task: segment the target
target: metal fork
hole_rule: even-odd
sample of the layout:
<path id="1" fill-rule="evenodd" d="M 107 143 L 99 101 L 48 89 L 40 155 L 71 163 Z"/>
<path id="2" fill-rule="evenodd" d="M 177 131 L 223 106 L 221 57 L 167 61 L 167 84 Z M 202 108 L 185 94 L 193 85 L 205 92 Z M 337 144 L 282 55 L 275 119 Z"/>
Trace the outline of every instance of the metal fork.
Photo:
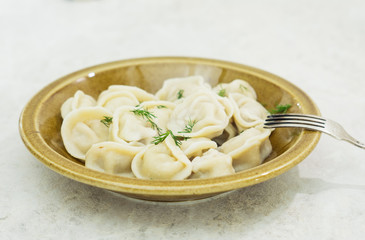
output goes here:
<path id="1" fill-rule="evenodd" d="M 365 149 L 365 144 L 357 140 L 348 134 L 341 125 L 336 122 L 329 119 L 325 119 L 325 118 L 313 115 L 297 114 L 272 114 L 267 117 L 264 123 L 264 128 L 285 128 L 287 127 L 302 128 L 310 130 L 320 131 L 338 139 L 347 141 L 353 144 L 358 147 Z"/>

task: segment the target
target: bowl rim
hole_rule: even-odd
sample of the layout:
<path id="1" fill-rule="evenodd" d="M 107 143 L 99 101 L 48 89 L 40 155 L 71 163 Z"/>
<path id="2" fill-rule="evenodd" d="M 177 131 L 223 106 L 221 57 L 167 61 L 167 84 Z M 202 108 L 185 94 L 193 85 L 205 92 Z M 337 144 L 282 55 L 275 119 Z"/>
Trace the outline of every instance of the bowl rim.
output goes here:
<path id="1" fill-rule="evenodd" d="M 91 72 L 96 73 L 120 67 L 134 66 L 142 64 L 169 63 L 182 63 L 208 65 L 244 72 L 258 76 L 278 86 L 291 94 L 299 104 L 303 113 L 308 114 L 320 115 L 320 111 L 309 96 L 295 85 L 280 77 L 266 71 L 242 64 L 207 58 L 166 56 L 168 57 L 150 57 L 121 60 L 100 64 L 79 70 L 62 77 L 50 83 L 33 96 L 23 109 L 19 119 L 19 131 L 24 144 L 35 157 L 52 170 L 72 179 L 94 186 L 122 193 L 134 195 L 167 196 L 183 196 L 215 194 L 253 185 L 275 177 L 295 166 L 311 153 L 319 140 L 321 133 L 303 130 L 294 144 L 282 154 L 256 167 L 227 176 L 205 179 L 192 179 L 175 181 L 134 179 L 100 172 L 87 168 L 83 165 L 72 161 L 58 153 L 48 146 L 41 136 L 37 125 L 39 112 L 43 102 L 60 89 L 74 81 L 86 76 Z"/>

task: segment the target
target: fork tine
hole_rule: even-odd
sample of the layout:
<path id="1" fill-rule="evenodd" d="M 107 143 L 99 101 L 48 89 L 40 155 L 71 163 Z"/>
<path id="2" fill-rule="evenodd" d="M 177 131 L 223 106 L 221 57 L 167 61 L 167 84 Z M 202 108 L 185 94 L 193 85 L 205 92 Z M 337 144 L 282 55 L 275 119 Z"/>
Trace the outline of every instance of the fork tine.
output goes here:
<path id="1" fill-rule="evenodd" d="M 338 139 L 347 141 L 361 148 L 365 149 L 365 145 L 354 138 L 347 133 L 341 125 L 334 121 L 325 119 L 317 116 L 312 115 L 294 114 L 288 113 L 290 114 L 278 114 L 268 115 L 264 123 L 264 128 L 278 128 L 293 127 L 302 128 L 306 129 L 319 131 L 330 135 Z"/>
<path id="2" fill-rule="evenodd" d="M 322 118 L 318 116 L 313 115 L 297 114 L 293 113 L 289 113 L 287 114 L 276 114 L 268 115 L 268 119 L 276 119 L 280 118 L 291 119 L 308 120 L 318 121 L 322 122 L 326 122 L 326 119 Z"/>
<path id="3" fill-rule="evenodd" d="M 269 115 L 265 121 L 264 126 L 273 128 L 272 127 L 276 128 L 283 127 L 297 127 L 310 129 L 315 130 L 322 130 L 325 128 L 325 124 L 326 120 L 320 117 L 316 116 L 309 115 L 289 114 L 275 114 L 273 115 Z"/>
<path id="4" fill-rule="evenodd" d="M 265 120 L 264 127 L 273 128 L 293 127 L 303 128 L 322 131 L 324 130 L 324 125 L 320 124 L 313 124 L 309 122 L 303 122 L 295 121 L 297 122 L 289 121 L 277 121 L 279 122 L 273 121 L 270 122 Z"/>

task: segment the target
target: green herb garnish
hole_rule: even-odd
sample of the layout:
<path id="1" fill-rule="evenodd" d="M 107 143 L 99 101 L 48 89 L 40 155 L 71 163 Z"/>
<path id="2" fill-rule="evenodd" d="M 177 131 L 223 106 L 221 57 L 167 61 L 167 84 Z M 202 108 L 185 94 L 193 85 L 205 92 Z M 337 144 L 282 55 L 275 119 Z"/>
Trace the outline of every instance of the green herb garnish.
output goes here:
<path id="1" fill-rule="evenodd" d="M 285 104 L 287 105 L 276 105 L 275 109 L 270 110 L 268 111 L 272 114 L 285 113 L 286 113 L 291 106 L 290 104 Z"/>
<path id="2" fill-rule="evenodd" d="M 179 133 L 191 133 L 194 126 L 197 122 L 196 120 L 192 121 L 190 118 L 187 124 L 186 123 L 184 130 L 182 131 L 177 132 Z"/>
<path id="3" fill-rule="evenodd" d="M 157 107 L 158 109 L 167 108 L 165 105 L 158 105 Z"/>
<path id="4" fill-rule="evenodd" d="M 248 88 L 244 86 L 241 84 L 240 84 L 239 88 L 240 88 L 242 92 L 244 92 L 248 90 Z"/>
<path id="5" fill-rule="evenodd" d="M 157 136 L 153 137 L 154 139 L 151 143 L 155 144 L 156 145 L 162 142 L 167 138 L 170 133 L 170 131 L 167 131 L 167 132 L 160 134 Z"/>
<path id="6" fill-rule="evenodd" d="M 160 134 L 157 136 L 153 137 L 154 139 L 151 143 L 155 144 L 156 145 L 162 142 L 170 135 L 173 139 L 176 145 L 180 147 L 181 143 L 182 145 L 181 141 L 184 141 L 190 138 L 191 137 L 179 136 L 174 135 L 172 131 L 170 130 L 168 130 L 164 133 Z"/>
<path id="7" fill-rule="evenodd" d="M 112 124 L 113 117 L 104 116 L 104 119 L 100 120 L 101 124 L 102 122 L 106 127 L 110 127 L 111 122 Z"/>
<path id="8" fill-rule="evenodd" d="M 223 88 L 219 90 L 218 95 L 222 97 L 225 97 L 226 95 L 226 89 L 223 89 Z"/>
<path id="9" fill-rule="evenodd" d="M 151 128 L 158 131 L 159 135 L 160 134 L 162 130 L 153 120 L 153 118 L 156 118 L 156 116 L 147 110 L 142 107 L 141 108 L 138 104 L 136 107 L 136 109 L 130 111 L 132 112 L 136 115 L 141 117 L 151 124 Z"/>
<path id="10" fill-rule="evenodd" d="M 182 89 L 180 89 L 177 94 L 177 99 L 181 99 L 183 96 L 184 90 Z"/>

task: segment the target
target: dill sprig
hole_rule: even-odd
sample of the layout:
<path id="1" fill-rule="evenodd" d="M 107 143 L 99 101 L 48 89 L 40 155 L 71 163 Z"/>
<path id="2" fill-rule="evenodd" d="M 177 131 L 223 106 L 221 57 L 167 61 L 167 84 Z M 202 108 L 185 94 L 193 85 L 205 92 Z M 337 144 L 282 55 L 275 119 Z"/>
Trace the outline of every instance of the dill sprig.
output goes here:
<path id="1" fill-rule="evenodd" d="M 191 138 L 191 137 L 182 136 L 178 135 L 178 136 L 172 134 L 172 132 L 170 132 L 170 134 L 172 137 L 175 143 L 178 147 L 180 147 L 182 143 L 181 141 L 185 141 Z"/>
<path id="2" fill-rule="evenodd" d="M 157 107 L 158 109 L 167 108 L 165 105 L 158 105 Z"/>
<path id="3" fill-rule="evenodd" d="M 183 96 L 184 90 L 182 89 L 180 89 L 177 94 L 177 99 L 181 99 Z"/>
<path id="4" fill-rule="evenodd" d="M 104 116 L 104 119 L 100 120 L 101 124 L 102 122 L 106 127 L 110 127 L 111 122 L 112 124 L 113 117 Z"/>
<path id="5" fill-rule="evenodd" d="M 180 133 L 191 133 L 195 124 L 198 122 L 195 120 L 192 121 L 190 118 L 187 124 L 186 123 L 184 130 L 177 132 Z"/>
<path id="6" fill-rule="evenodd" d="M 222 87 L 224 86 L 221 84 L 219 84 L 220 88 L 220 89 L 217 93 L 219 96 L 224 97 L 226 96 L 226 89 Z"/>
<path id="7" fill-rule="evenodd" d="M 244 86 L 241 84 L 240 84 L 239 88 L 240 88 L 242 92 L 244 92 L 248 90 L 248 88 Z"/>
<path id="8" fill-rule="evenodd" d="M 169 130 L 164 133 L 160 134 L 157 136 L 153 137 L 154 139 L 151 143 L 155 144 L 156 145 L 164 141 L 168 136 L 169 134 L 170 136 L 170 130 Z"/>
<path id="9" fill-rule="evenodd" d="M 151 124 L 151 128 L 158 131 L 159 135 L 162 131 L 162 130 L 152 119 L 157 117 L 152 113 L 142 107 L 138 105 L 137 104 L 136 109 L 130 111 L 132 112 L 136 115 L 141 117 Z"/>
<path id="10" fill-rule="evenodd" d="M 225 97 L 226 95 L 226 89 L 223 88 L 219 90 L 218 95 L 222 97 Z"/>
<path id="11" fill-rule="evenodd" d="M 272 114 L 285 113 L 286 113 L 291 106 L 290 104 L 285 104 L 287 105 L 276 105 L 275 109 L 270 110 L 268 111 Z"/>
<path id="12" fill-rule="evenodd" d="M 171 130 L 168 130 L 164 133 L 160 134 L 157 136 L 153 137 L 154 139 L 151 143 L 155 144 L 156 145 L 162 142 L 170 135 L 173 139 L 175 143 L 178 147 L 180 147 L 182 143 L 181 141 L 184 141 L 190 138 L 190 137 L 176 135 L 175 136 Z"/>

